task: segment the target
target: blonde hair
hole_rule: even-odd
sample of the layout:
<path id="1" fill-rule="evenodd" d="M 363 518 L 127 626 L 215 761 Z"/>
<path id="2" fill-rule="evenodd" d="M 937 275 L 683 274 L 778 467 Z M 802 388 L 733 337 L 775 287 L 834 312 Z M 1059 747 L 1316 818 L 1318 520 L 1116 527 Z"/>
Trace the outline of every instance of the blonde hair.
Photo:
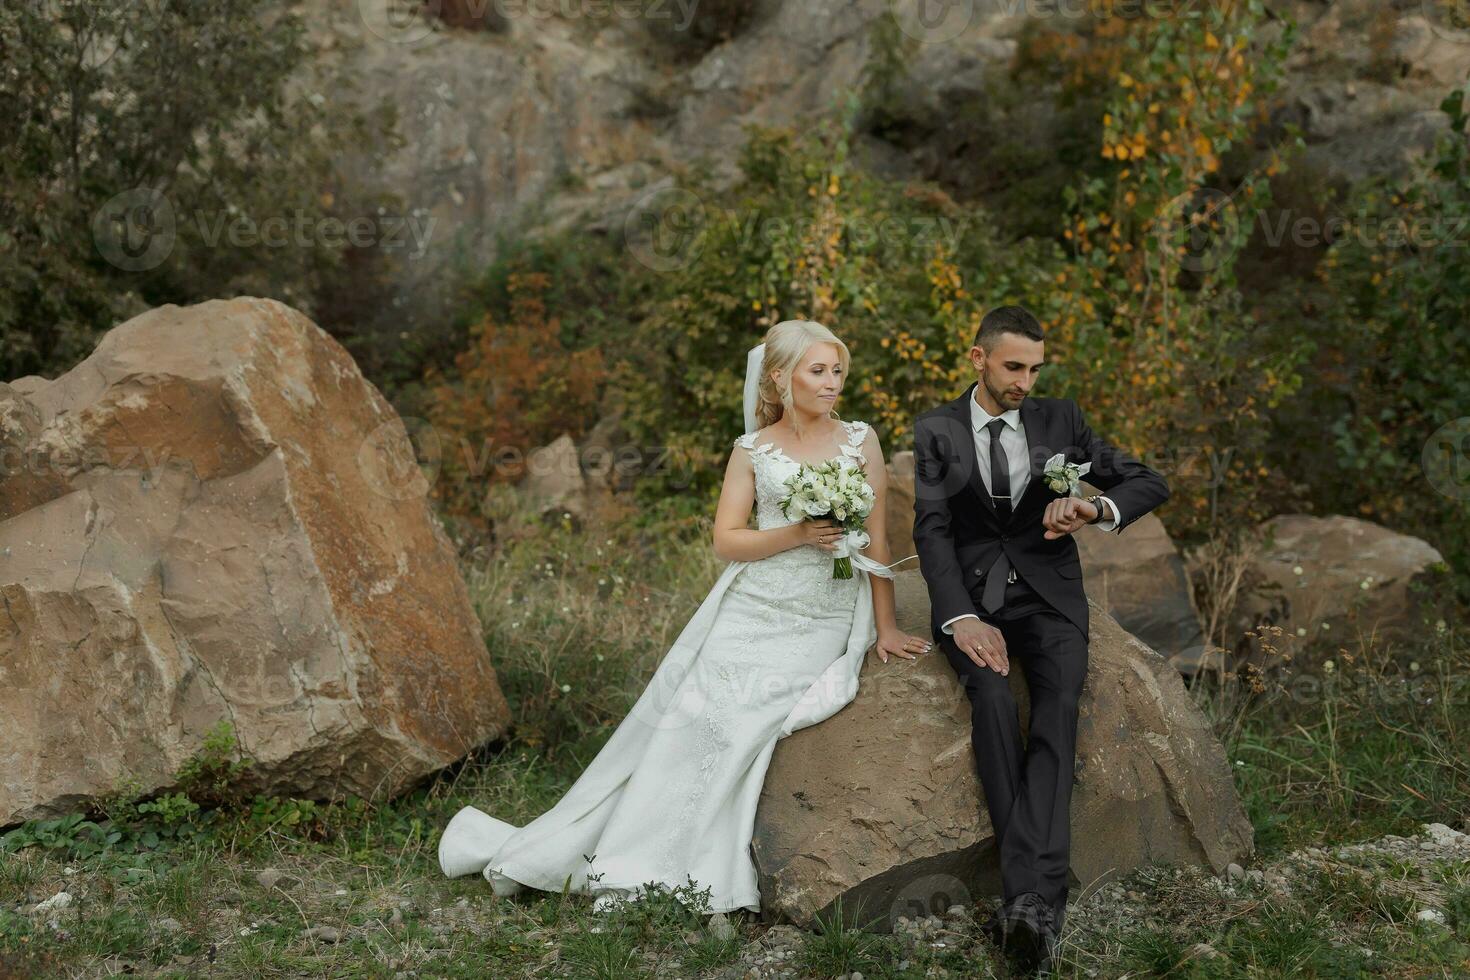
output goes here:
<path id="1" fill-rule="evenodd" d="M 821 323 L 808 320 L 786 320 L 771 326 L 764 338 L 765 349 L 761 367 L 755 415 L 758 428 L 765 428 L 792 410 L 791 376 L 813 343 L 832 343 L 839 350 L 839 361 L 845 379 L 850 365 L 850 354 L 846 345 Z M 775 370 L 783 371 L 785 384 L 778 384 L 770 375 Z M 835 409 L 829 410 L 829 418 L 841 420 Z"/>

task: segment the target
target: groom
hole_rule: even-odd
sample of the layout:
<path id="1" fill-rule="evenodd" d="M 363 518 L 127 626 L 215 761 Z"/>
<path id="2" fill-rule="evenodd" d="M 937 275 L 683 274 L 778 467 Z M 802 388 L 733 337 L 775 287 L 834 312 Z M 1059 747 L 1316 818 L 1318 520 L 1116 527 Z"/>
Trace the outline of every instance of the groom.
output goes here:
<path id="1" fill-rule="evenodd" d="M 1079 697 L 1087 674 L 1089 615 L 1077 546 L 1070 534 L 1087 524 L 1117 532 L 1166 501 L 1170 491 L 1163 477 L 1094 434 L 1073 399 L 1030 397 L 1045 359 L 1041 324 L 1024 308 L 1007 305 L 986 314 L 968 354 L 979 379 L 962 396 L 915 419 L 915 542 L 931 602 L 933 636 L 964 686 L 970 702 L 973 751 L 999 853 L 1004 902 L 987 927 L 1000 945 L 1027 958 L 1054 957 L 1068 893 L 1070 814 Z M 1086 479 L 1108 495 L 1065 496 L 1050 489 L 1042 475 L 1047 460 L 1059 452 L 1071 463 L 1091 462 Z M 1007 678 L 1013 660 L 1022 666 L 1030 699 L 1029 737 L 1023 751 L 1018 710 Z"/>

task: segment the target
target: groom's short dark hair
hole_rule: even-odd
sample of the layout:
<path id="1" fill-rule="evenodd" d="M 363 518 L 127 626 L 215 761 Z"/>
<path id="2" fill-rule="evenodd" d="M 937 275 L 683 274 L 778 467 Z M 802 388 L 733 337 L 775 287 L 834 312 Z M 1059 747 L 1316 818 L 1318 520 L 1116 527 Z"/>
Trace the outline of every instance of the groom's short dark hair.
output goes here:
<path id="1" fill-rule="evenodd" d="M 1029 339 L 1039 341 L 1044 339 L 1042 327 L 1038 321 L 1031 313 L 1021 306 L 1009 305 L 995 308 L 984 316 L 978 329 L 973 343 L 987 351 L 991 351 L 1001 335 L 1007 333 L 1019 334 Z"/>

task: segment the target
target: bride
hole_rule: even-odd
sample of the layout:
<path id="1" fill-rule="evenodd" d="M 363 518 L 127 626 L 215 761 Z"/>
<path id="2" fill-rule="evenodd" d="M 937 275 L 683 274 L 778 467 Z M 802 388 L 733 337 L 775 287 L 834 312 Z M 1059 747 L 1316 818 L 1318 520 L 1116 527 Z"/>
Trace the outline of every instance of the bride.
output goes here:
<path id="1" fill-rule="evenodd" d="M 524 887 L 595 895 L 594 910 L 643 895 L 647 884 L 710 890 L 710 912 L 761 908 L 750 845 L 761 786 L 777 739 L 828 718 L 854 698 L 866 651 L 912 659 L 933 644 L 898 630 L 885 527 L 886 470 L 877 435 L 866 423 L 841 421 L 833 412 L 850 364 L 849 350 L 826 326 L 794 319 L 776 324 L 747 358 L 744 435 L 736 440 L 725 474 L 712 536 L 716 555 L 729 563 L 667 654 L 626 718 L 564 796 L 549 810 L 519 829 L 468 805 L 450 819 L 437 854 L 447 877 L 483 873 L 497 895 L 512 895 Z M 877 500 L 867 521 L 870 557 L 857 552 L 864 542 L 829 520 L 788 519 L 780 509 L 784 480 L 802 464 L 832 461 L 865 468 Z M 832 561 L 840 544 L 852 549 L 853 578 L 834 579 Z M 753 504 L 759 529 L 747 527 Z"/>

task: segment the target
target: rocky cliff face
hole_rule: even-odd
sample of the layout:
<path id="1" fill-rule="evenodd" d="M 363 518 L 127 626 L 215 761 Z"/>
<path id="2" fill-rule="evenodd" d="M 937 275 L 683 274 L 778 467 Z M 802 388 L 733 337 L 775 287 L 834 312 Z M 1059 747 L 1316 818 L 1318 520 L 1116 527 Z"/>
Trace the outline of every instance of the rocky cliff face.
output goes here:
<path id="1" fill-rule="evenodd" d="M 706 163 L 716 175 L 733 175 L 746 124 L 800 125 L 835 109 L 845 92 L 856 87 L 870 54 L 869 25 L 891 7 L 885 0 L 760 0 L 735 36 L 693 59 L 672 59 L 643 20 L 617 15 L 627 4 L 584 5 L 578 18 L 545 13 L 557 4 L 503 2 L 490 29 L 458 27 L 400 9 L 401 0 L 328 0 L 308 8 L 329 58 L 357 90 L 321 93 L 331 99 L 390 102 L 398 110 L 403 146 L 395 151 L 343 149 L 355 174 L 399 193 L 407 209 L 434 221 L 425 254 L 405 264 L 406 304 L 442 296 L 455 268 L 478 268 L 494 256 L 497 237 L 574 225 L 614 233 L 636 226 L 640 199 L 688 167 Z M 1301 38 L 1271 116 L 1274 128 L 1291 121 L 1303 127 L 1311 161 L 1334 180 L 1399 169 L 1429 146 L 1444 122 L 1436 107 L 1448 89 L 1464 82 L 1470 65 L 1470 31 L 1459 31 L 1434 4 L 1389 5 L 1358 0 L 1276 0 L 1271 7 L 1302 25 Z M 977 0 L 926 26 L 906 15 L 899 22 L 921 42 L 900 91 L 899 112 L 929 136 L 901 148 L 872 139 L 863 157 L 893 175 L 938 179 L 962 194 L 979 186 L 942 122 L 955 101 L 980 98 L 998 81 L 990 68 L 1008 63 L 1027 18 L 999 0 Z M 677 20 L 698 11 L 674 2 L 640 6 Z M 1045 115 L 1048 92 L 1021 101 Z M 458 5 L 447 20 L 465 24 Z M 1003 200 L 1005 187 L 986 188 Z"/>

